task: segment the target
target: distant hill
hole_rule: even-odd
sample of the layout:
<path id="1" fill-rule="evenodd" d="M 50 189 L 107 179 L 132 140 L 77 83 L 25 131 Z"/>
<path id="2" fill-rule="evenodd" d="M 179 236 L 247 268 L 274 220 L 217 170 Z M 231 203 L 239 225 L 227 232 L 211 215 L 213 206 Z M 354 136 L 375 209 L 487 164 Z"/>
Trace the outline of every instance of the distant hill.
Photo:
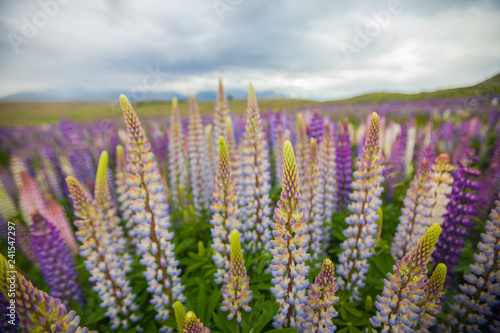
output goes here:
<path id="1" fill-rule="evenodd" d="M 500 73 L 482 82 L 472 86 L 439 90 L 431 92 L 423 92 L 415 94 L 392 93 L 388 92 L 379 92 L 366 94 L 346 99 L 327 102 L 327 103 L 344 104 L 378 104 L 395 101 L 416 101 L 430 99 L 447 99 L 456 98 L 477 97 L 487 95 L 500 95 Z"/>

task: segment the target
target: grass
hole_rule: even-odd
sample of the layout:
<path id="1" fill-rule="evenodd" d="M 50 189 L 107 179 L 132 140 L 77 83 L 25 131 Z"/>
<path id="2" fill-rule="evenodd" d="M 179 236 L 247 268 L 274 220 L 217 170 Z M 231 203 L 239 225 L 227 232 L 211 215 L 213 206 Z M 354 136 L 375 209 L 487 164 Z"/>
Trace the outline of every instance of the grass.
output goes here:
<path id="1" fill-rule="evenodd" d="M 113 102 L 0 102 L 0 126 L 19 125 L 34 125 L 57 122 L 64 117 L 68 117 L 78 121 L 89 121 L 100 118 L 110 118 L 121 117 L 121 112 L 118 101 Z M 260 110 L 265 111 L 269 108 L 280 110 L 292 110 L 305 107 L 311 108 L 320 107 L 325 104 L 338 104 L 342 105 L 357 104 L 377 104 L 394 101 L 415 101 L 431 99 L 442 99 L 472 97 L 479 97 L 485 95 L 500 95 L 500 74 L 473 86 L 441 90 L 430 92 L 424 92 L 416 94 L 407 94 L 383 92 L 367 94 L 343 100 L 324 102 L 294 99 L 264 99 L 259 101 Z M 134 107 L 140 117 L 165 116 L 170 115 L 170 101 L 162 102 L 140 103 Z M 232 113 L 244 113 L 246 107 L 246 100 L 233 100 L 228 102 Z M 212 114 L 214 105 L 214 101 L 198 101 L 201 114 Z M 178 101 L 181 115 L 188 115 L 188 101 Z"/>

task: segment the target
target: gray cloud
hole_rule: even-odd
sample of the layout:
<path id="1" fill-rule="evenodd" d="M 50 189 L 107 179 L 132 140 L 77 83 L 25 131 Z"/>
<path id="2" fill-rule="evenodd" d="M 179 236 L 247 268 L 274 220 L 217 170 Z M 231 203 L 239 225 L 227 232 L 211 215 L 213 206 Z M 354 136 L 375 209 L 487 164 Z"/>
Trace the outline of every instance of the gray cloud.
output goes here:
<path id="1" fill-rule="evenodd" d="M 158 91 L 177 91 L 182 94 L 215 89 L 218 76 L 222 76 L 228 89 L 245 89 L 251 81 L 258 90 L 273 90 L 296 97 L 321 99 L 342 98 L 366 92 L 386 90 L 412 92 L 473 84 L 500 70 L 500 7 L 497 1 L 421 1 L 399 0 L 400 14 L 391 14 L 386 24 L 362 47 L 356 47 L 356 31 L 364 31 L 375 22 L 376 14 L 389 10 L 391 0 L 383 1 L 276 1 L 272 2 L 213 0 L 157 2 L 152 0 L 91 2 L 69 1 L 53 11 L 55 15 L 15 52 L 9 39 L 12 33 L 22 36 L 25 19 L 32 23 L 43 9 L 40 3 L 59 3 L 55 0 L 0 2 L 0 97 L 24 91 L 52 89 L 130 90 L 142 83 L 150 68 L 157 68 L 164 73 L 160 82 L 151 89 Z M 234 4 L 221 18 L 214 7 L 214 3 Z M 359 51 L 347 59 L 340 45 L 352 45 Z"/>

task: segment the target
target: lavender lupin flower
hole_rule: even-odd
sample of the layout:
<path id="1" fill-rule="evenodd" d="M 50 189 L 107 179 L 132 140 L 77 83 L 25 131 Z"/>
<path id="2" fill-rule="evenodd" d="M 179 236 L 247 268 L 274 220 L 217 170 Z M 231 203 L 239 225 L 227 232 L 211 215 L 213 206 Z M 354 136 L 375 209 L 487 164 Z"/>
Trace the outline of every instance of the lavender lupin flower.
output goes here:
<path id="1" fill-rule="evenodd" d="M 309 251 L 312 255 L 313 260 L 316 260 L 324 255 L 324 253 L 321 248 L 324 238 L 323 220 L 324 220 L 323 196 L 324 180 L 321 176 L 318 163 L 318 148 L 315 138 L 310 138 L 310 155 L 308 160 L 307 169 L 304 176 L 303 186 L 301 192 L 303 195 L 302 204 L 303 204 L 302 208 L 308 231 L 307 236 L 307 240 L 309 247 Z"/>
<path id="2" fill-rule="evenodd" d="M 247 112 L 244 136 L 241 145 L 240 152 L 241 162 L 239 166 L 239 185 L 241 212 L 240 220 L 245 221 L 243 226 L 245 234 L 245 246 L 247 250 L 252 252 L 270 249 L 271 234 L 269 229 L 271 210 L 271 200 L 269 196 L 270 186 L 270 169 L 268 148 L 263 129 L 258 103 L 253 86 L 250 85 L 248 96 Z"/>
<path id="3" fill-rule="evenodd" d="M 7 333 L 17 333 L 19 329 L 19 319 L 14 309 L 12 314 L 10 311 L 16 307 L 10 303 L 8 298 L 6 298 L 0 291 L 0 332 Z"/>
<path id="4" fill-rule="evenodd" d="M 214 195 L 212 207 L 213 215 L 210 222 L 213 226 L 211 230 L 213 242 L 212 249 L 215 250 L 212 257 L 217 268 L 214 278 L 216 285 L 223 282 L 227 273 L 230 268 L 230 262 L 231 250 L 230 239 L 232 230 L 240 230 L 242 226 L 238 218 L 238 210 L 235 193 L 235 187 L 230 159 L 224 137 L 221 136 L 218 143 L 219 159 L 218 173 L 213 196 Z"/>
<path id="5" fill-rule="evenodd" d="M 334 295 L 338 288 L 338 287 L 335 281 L 334 270 L 334 265 L 330 259 L 325 259 L 323 262 L 320 273 L 316 278 L 314 283 L 309 286 L 308 300 L 305 309 L 305 316 L 302 328 L 307 332 L 317 332 L 332 333 L 336 331 L 336 327 L 331 320 L 339 315 L 333 306 L 340 299 Z"/>
<path id="6" fill-rule="evenodd" d="M 324 214 L 324 219 L 330 221 L 334 211 L 338 210 L 337 185 L 337 179 L 336 150 L 329 122 L 325 122 L 324 129 L 324 134 L 322 143 L 320 145 L 319 154 L 320 178 L 323 179 L 322 185 Z M 330 228 L 325 230 L 324 235 L 323 245 L 327 245 L 330 235 Z"/>
<path id="7" fill-rule="evenodd" d="M 451 194 L 443 224 L 443 233 L 434 253 L 432 258 L 435 263 L 445 263 L 449 271 L 446 281 L 447 286 L 452 283 L 452 276 L 456 273 L 454 267 L 459 263 L 458 259 L 462 253 L 462 249 L 465 245 L 465 240 L 469 233 L 469 229 L 474 226 L 471 217 L 476 215 L 476 209 L 474 205 L 477 201 L 477 192 L 479 185 L 475 178 L 480 177 L 480 171 L 473 168 L 472 164 L 477 162 L 478 158 L 474 156 L 475 150 L 473 149 L 464 150 L 462 157 L 458 160 L 458 168 L 452 173 L 453 181 Z"/>
<path id="8" fill-rule="evenodd" d="M 405 166 L 404 159 L 407 143 L 407 127 L 403 126 L 394 143 L 391 151 L 388 165 L 384 172 L 384 176 L 387 184 L 386 201 L 391 202 L 393 197 L 395 189 L 397 185 L 400 180 L 405 178 L 405 172 L 404 168 Z"/>
<path id="9" fill-rule="evenodd" d="M 213 187 L 212 180 L 212 172 L 211 165 L 208 153 L 207 144 L 203 130 L 199 109 L 196 101 L 194 95 L 191 94 L 189 104 L 190 115 L 188 137 L 188 150 L 190 170 L 190 175 L 192 190 L 193 204 L 197 214 L 200 214 L 201 210 L 209 208 L 210 202 L 211 191 Z"/>
<path id="10" fill-rule="evenodd" d="M 418 323 L 421 303 L 425 295 L 425 285 L 427 269 L 426 265 L 430 258 L 432 252 L 441 232 L 441 227 L 437 224 L 433 224 L 421 238 L 417 245 L 393 266 L 394 274 L 388 273 L 387 278 L 383 281 L 385 286 L 382 295 L 378 295 L 375 304 L 378 310 L 375 316 L 370 319 L 371 325 L 375 327 L 382 327 L 382 332 L 386 333 L 395 332 L 409 332 L 414 331 Z"/>
<path id="11" fill-rule="evenodd" d="M 355 180 L 352 184 L 353 192 L 350 196 L 352 203 L 347 207 L 353 214 L 346 218 L 346 222 L 349 226 L 343 233 L 347 238 L 340 246 L 344 250 L 339 256 L 340 267 L 338 271 L 341 276 L 337 281 L 340 287 L 352 292 L 352 299 L 359 300 L 359 288 L 363 288 L 369 266 L 367 259 L 373 256 L 377 232 L 377 222 L 380 218 L 378 211 L 382 203 L 380 197 L 383 191 L 382 183 L 384 179 L 382 175 L 383 171 L 383 159 L 379 143 L 380 133 L 380 120 L 377 114 L 373 113 L 371 118 L 370 125 L 361 155 L 356 164 L 356 171 L 352 174 Z"/>
<path id="12" fill-rule="evenodd" d="M 291 142 L 285 141 L 283 152 L 284 157 L 282 189 L 281 196 L 274 214 L 274 222 L 271 223 L 274 239 L 270 242 L 272 247 L 270 252 L 273 257 L 270 267 L 273 277 L 271 281 L 275 286 L 270 289 L 280 306 L 278 312 L 274 318 L 273 323 L 274 328 L 287 327 L 300 327 L 300 321 L 304 314 L 304 307 L 307 300 L 306 295 L 306 290 L 309 284 L 307 277 L 309 269 L 305 262 L 309 260 L 311 256 L 305 251 L 308 245 L 306 239 L 307 227 L 304 223 L 304 216 L 301 210 L 301 205 L 299 183 L 297 166 Z"/>
<path id="13" fill-rule="evenodd" d="M 450 200 L 450 195 L 452 191 L 453 178 L 450 173 L 454 170 L 454 166 L 448 162 L 451 160 L 448 154 L 443 153 L 436 157 L 435 162 L 432 166 L 433 171 L 432 176 L 431 198 L 432 202 L 430 220 L 430 224 L 438 223 L 438 224 L 442 225 L 447 210 L 446 208 Z"/>
<path id="14" fill-rule="evenodd" d="M 138 306 L 134 302 L 136 295 L 132 293 L 130 282 L 125 275 L 131 271 L 132 258 L 125 252 L 125 240 L 121 234 L 117 225 L 117 219 L 104 201 L 107 196 L 108 199 L 110 194 L 106 194 L 107 188 L 106 168 L 107 164 L 107 154 L 101 154 L 96 181 L 95 199 L 89 198 L 81 184 L 74 177 L 68 177 L 66 180 L 72 201 L 75 214 L 80 220 L 74 221 L 78 230 L 76 236 L 81 243 L 80 248 L 80 255 L 86 258 L 84 262 L 85 267 L 90 274 L 89 281 L 95 283 L 93 290 L 97 292 L 102 302 L 100 306 L 107 309 L 105 314 L 111 321 L 113 330 L 121 327 L 125 329 L 129 327 L 130 322 L 135 322 L 141 318 L 133 312 L 138 311 Z"/>
<path id="15" fill-rule="evenodd" d="M 166 321 L 170 316 L 172 304 L 177 300 L 184 302 L 185 298 L 182 292 L 185 287 L 181 285 L 179 261 L 175 259 L 174 249 L 175 245 L 171 243 L 174 235 L 170 230 L 170 217 L 168 213 L 168 206 L 164 192 L 164 187 L 162 183 L 155 157 L 146 138 L 141 124 L 129 101 L 125 96 L 121 94 L 120 99 L 128 131 L 129 139 L 127 174 L 128 178 L 130 209 L 134 212 L 132 218 L 136 224 L 135 234 L 142 239 L 137 246 L 142 255 L 140 263 L 146 267 L 144 275 L 148 283 L 147 291 L 152 294 L 151 304 L 153 304 L 157 314 L 155 318 L 161 321 Z M 163 332 L 170 330 L 164 326 L 159 330 Z M 198 125 L 202 124 L 198 113 Z"/>
<path id="16" fill-rule="evenodd" d="M 340 207 L 347 207 L 349 203 L 349 196 L 351 191 L 352 175 L 352 160 L 351 141 L 348 126 L 347 118 L 340 127 L 339 125 L 339 133 L 336 148 L 336 155 L 337 159 L 336 163 L 337 173 L 338 199 L 338 203 Z"/>
<path id="17" fill-rule="evenodd" d="M 297 114 L 297 131 L 296 158 L 297 162 L 298 174 L 299 179 L 303 179 L 307 169 L 307 163 L 309 156 L 309 152 L 310 144 L 308 138 L 306 127 L 302 114 Z"/>
<path id="18" fill-rule="evenodd" d="M 170 186 L 172 197 L 173 205 L 179 205 L 179 185 L 182 184 L 186 185 L 188 181 L 188 177 L 187 160 L 184 149 L 184 139 L 182 131 L 182 126 L 179 114 L 177 98 L 172 98 L 172 108 L 170 120 L 169 137 L 169 147 L 168 151 L 169 165 Z"/>
<path id="19" fill-rule="evenodd" d="M 210 329 L 207 328 L 203 326 L 203 325 L 200 321 L 192 311 L 190 311 L 186 314 L 185 321 L 185 330 L 182 332 L 189 333 L 210 333 Z"/>
<path id="20" fill-rule="evenodd" d="M 323 119 L 319 114 L 318 110 L 317 109 L 314 113 L 310 123 L 309 132 L 310 137 L 315 139 L 318 144 L 322 143 L 322 139 L 324 132 L 324 123 Z"/>
<path id="21" fill-rule="evenodd" d="M 399 259 L 416 245 L 429 226 L 430 222 L 431 211 L 433 203 L 433 196 L 431 193 L 432 182 L 431 181 L 431 167 L 428 160 L 424 159 L 412 181 L 405 197 L 399 224 L 391 248 L 391 254 L 395 259 Z"/>
<path id="22" fill-rule="evenodd" d="M 65 305 L 69 307 L 69 300 L 73 299 L 82 304 L 84 303 L 83 294 L 81 287 L 77 280 L 77 274 L 74 261 L 70 252 L 65 242 L 61 237 L 58 229 L 44 217 L 39 214 L 34 214 L 32 218 L 31 246 L 35 256 L 40 265 L 41 272 L 50 289 L 51 295 L 62 300 Z"/>
<path id="23" fill-rule="evenodd" d="M 248 304 L 252 299 L 252 292 L 249 288 L 249 278 L 246 273 L 246 270 L 243 259 L 239 233 L 237 230 L 233 230 L 231 234 L 231 251 L 230 268 L 226 276 L 222 290 L 223 299 L 221 310 L 230 312 L 226 320 L 232 320 L 236 314 L 236 322 L 240 324 L 242 319 L 241 314 L 241 310 L 248 312 L 252 311 Z"/>
<path id="24" fill-rule="evenodd" d="M 226 96 L 224 90 L 221 77 L 219 80 L 217 97 L 214 109 L 213 130 L 213 137 L 212 142 L 216 150 L 218 146 L 218 141 L 220 136 L 226 136 L 226 118 L 230 116 L 230 111 Z M 215 151 L 216 156 L 219 151 Z"/>
<path id="25" fill-rule="evenodd" d="M 440 312 L 442 307 L 440 303 L 440 300 L 443 293 L 442 291 L 447 272 L 446 264 L 438 264 L 431 277 L 426 282 L 424 288 L 424 295 L 418 305 L 420 309 L 419 318 L 420 331 L 425 332 L 429 332 L 428 329 L 436 324 L 436 315 Z"/>
<path id="26" fill-rule="evenodd" d="M 225 135 L 224 135 L 227 146 L 228 153 L 229 155 L 232 168 L 236 171 L 240 159 L 239 160 L 240 153 L 235 139 L 233 125 L 231 118 L 232 117 L 227 117 L 226 120 L 226 125 L 225 129 L 226 129 Z"/>
<path id="27" fill-rule="evenodd" d="M 500 303 L 498 295 L 500 294 L 500 200 L 498 200 L 495 207 L 490 214 L 490 220 L 486 222 L 485 232 L 480 235 L 482 240 L 477 246 L 480 252 L 474 255 L 475 264 L 468 265 L 471 273 L 463 277 L 467 283 L 460 285 L 460 294 L 454 296 L 454 302 L 450 304 L 450 308 L 454 312 L 454 316 L 449 314 L 447 325 L 439 326 L 442 330 L 451 328 L 454 332 L 482 332 L 486 324 L 491 323 L 492 332 L 495 332 L 498 327 L 498 322 L 492 322 L 492 315 L 494 315 L 494 307 Z"/>
<path id="28" fill-rule="evenodd" d="M 277 182 L 282 177 L 283 173 L 283 157 L 282 153 L 284 142 L 285 142 L 283 130 L 281 125 L 277 125 L 276 136 L 276 140 L 274 148 L 274 155 L 275 161 L 274 159 L 275 167 L 275 178 Z"/>
<path id="29" fill-rule="evenodd" d="M 79 327 L 80 317 L 73 311 L 67 312 L 65 305 L 58 299 L 34 287 L 32 283 L 21 274 L 16 271 L 15 265 L 9 263 L 4 256 L 0 254 L 0 290 L 5 298 L 11 298 L 9 290 L 11 284 L 15 284 L 15 310 L 20 320 L 19 326 L 31 333 L 55 332 L 72 333 L 89 333 L 88 329 Z"/>
<path id="30" fill-rule="evenodd" d="M 211 176 L 212 182 L 212 184 L 215 179 L 217 172 L 217 166 L 218 168 L 217 161 L 217 149 L 214 145 L 213 138 L 213 126 L 212 124 L 208 124 L 204 129 L 205 133 L 205 138 L 207 145 L 208 158 L 210 163 L 210 169 L 212 173 Z M 215 144 L 218 145 L 218 143 Z"/>

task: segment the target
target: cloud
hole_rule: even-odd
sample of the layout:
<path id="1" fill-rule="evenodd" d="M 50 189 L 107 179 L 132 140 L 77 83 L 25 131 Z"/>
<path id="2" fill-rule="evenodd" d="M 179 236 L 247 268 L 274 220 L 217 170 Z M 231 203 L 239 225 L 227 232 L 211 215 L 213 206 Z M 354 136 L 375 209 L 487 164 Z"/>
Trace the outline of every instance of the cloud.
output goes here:
<path id="1" fill-rule="evenodd" d="M 142 83 L 150 68 L 159 69 L 163 74 L 161 82 L 151 88 L 157 91 L 177 91 L 182 94 L 216 89 L 217 79 L 221 75 L 228 89 L 245 89 L 251 81 L 258 90 L 273 90 L 286 95 L 326 100 L 382 90 L 412 92 L 473 84 L 500 71 L 500 46 L 496 32 L 500 30 L 500 9 L 497 2 L 442 1 L 438 2 L 401 0 L 336 2 L 285 0 L 264 3 L 246 0 L 201 0 L 188 2 L 122 1 L 85 2 L 70 0 L 47 0 L 33 1 L 21 0 L 16 2 L 0 1 L 0 97 L 24 91 L 41 91 L 51 89 L 130 90 Z M 355 45 L 357 34 L 377 24 L 377 15 L 389 10 L 393 1 L 398 1 L 399 13 L 391 14 L 384 27 L 379 23 L 378 32 L 347 61 L 341 45 Z M 18 45 L 15 51 L 9 38 L 13 33 L 21 37 L 26 30 L 26 22 L 43 23 L 44 8 L 52 8 L 53 16 L 47 15 L 48 20 L 33 37 Z M 231 7 L 221 17 L 214 7 L 214 3 L 223 3 Z"/>

